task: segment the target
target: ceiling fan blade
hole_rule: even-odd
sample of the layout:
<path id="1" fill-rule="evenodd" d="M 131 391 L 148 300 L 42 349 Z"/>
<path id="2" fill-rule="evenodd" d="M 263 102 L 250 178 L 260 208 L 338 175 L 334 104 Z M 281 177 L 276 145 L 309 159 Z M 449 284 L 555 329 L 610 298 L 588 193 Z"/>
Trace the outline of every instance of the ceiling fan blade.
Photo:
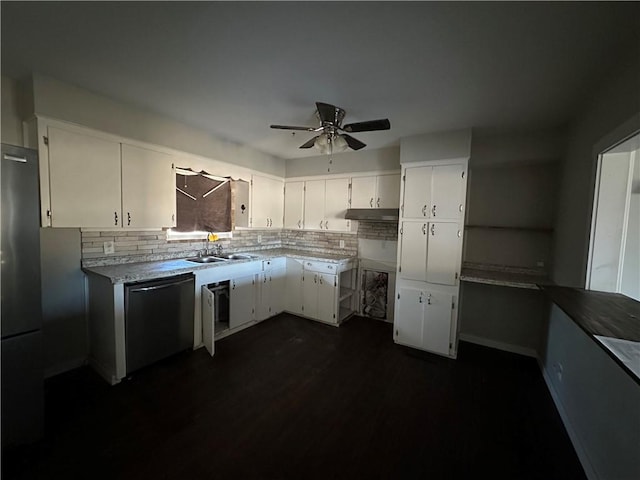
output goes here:
<path id="1" fill-rule="evenodd" d="M 369 121 L 359 122 L 348 124 L 343 127 L 343 130 L 349 132 L 362 132 L 382 130 L 390 130 L 390 123 L 388 119 L 380 119 Z"/>
<path id="2" fill-rule="evenodd" d="M 319 137 L 317 136 L 315 137 L 314 137 L 299 147 L 299 148 L 303 149 L 307 149 L 313 147 L 316 139 Z"/>
<path id="3" fill-rule="evenodd" d="M 317 131 L 317 127 L 307 127 L 297 126 L 277 125 L 270 125 L 270 128 L 277 129 L 291 130 L 308 131 Z"/>
<path id="4" fill-rule="evenodd" d="M 329 104 L 320 102 L 316 102 L 316 106 L 319 118 L 322 124 L 329 123 L 337 127 L 339 127 L 345 115 L 345 110 L 339 107 Z"/>
<path id="5" fill-rule="evenodd" d="M 345 134 L 341 135 L 345 140 L 350 148 L 353 150 L 358 150 L 363 148 L 367 145 L 366 144 L 349 135 Z"/>

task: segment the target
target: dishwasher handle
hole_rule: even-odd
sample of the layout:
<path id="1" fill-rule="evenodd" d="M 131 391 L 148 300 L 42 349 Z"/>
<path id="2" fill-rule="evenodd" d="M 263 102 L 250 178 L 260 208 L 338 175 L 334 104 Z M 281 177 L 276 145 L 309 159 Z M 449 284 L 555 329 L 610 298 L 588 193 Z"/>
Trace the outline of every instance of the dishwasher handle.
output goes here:
<path id="1" fill-rule="evenodd" d="M 157 285 L 145 287 L 129 287 L 128 289 L 130 293 L 159 290 L 161 289 L 178 286 L 193 281 L 192 278 L 187 278 L 180 281 L 172 281 L 165 283 Z"/>

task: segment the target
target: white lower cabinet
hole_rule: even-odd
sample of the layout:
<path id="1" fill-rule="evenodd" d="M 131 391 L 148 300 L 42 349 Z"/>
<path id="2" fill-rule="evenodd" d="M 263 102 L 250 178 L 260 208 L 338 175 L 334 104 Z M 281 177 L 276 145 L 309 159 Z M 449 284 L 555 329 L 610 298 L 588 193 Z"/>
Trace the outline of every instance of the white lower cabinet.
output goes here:
<path id="1" fill-rule="evenodd" d="M 230 280 L 229 284 L 229 328 L 232 329 L 254 320 L 255 308 L 255 274 L 235 278 Z"/>
<path id="2" fill-rule="evenodd" d="M 337 307 L 336 302 L 337 280 L 337 276 L 329 274 L 314 272 L 305 272 L 303 279 L 303 315 L 325 322 L 337 323 Z"/>
<path id="3" fill-rule="evenodd" d="M 286 264 L 285 297 L 285 310 L 296 315 L 303 315 L 303 266 L 301 260 L 288 258 L 287 257 Z"/>
<path id="4" fill-rule="evenodd" d="M 302 296 L 301 315 L 310 318 L 335 325 L 339 324 L 356 311 L 355 269 L 351 263 L 341 265 L 332 263 L 313 261 L 304 261 L 302 268 Z"/>
<path id="5" fill-rule="evenodd" d="M 259 321 L 267 319 L 284 311 L 284 290 L 286 278 L 286 273 L 285 260 L 281 258 L 263 262 L 263 270 L 258 276 L 258 293 L 257 312 L 256 319 Z"/>
<path id="6" fill-rule="evenodd" d="M 397 343 L 445 355 L 449 355 L 452 348 L 452 333 L 456 309 L 455 302 L 455 296 L 449 293 L 411 287 L 401 287 L 398 291 L 396 302 L 395 323 L 394 337 Z"/>

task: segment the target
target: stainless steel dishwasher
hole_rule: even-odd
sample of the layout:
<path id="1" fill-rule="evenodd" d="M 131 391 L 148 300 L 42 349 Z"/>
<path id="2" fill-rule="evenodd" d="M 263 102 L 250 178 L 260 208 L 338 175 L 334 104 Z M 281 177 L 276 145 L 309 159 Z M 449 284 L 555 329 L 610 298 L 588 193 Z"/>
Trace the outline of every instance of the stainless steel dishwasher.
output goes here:
<path id="1" fill-rule="evenodd" d="M 176 353 L 193 347 L 194 331 L 194 302 L 195 280 L 191 273 L 157 280 L 125 284 L 125 322 L 126 368 L 127 374 Z"/>

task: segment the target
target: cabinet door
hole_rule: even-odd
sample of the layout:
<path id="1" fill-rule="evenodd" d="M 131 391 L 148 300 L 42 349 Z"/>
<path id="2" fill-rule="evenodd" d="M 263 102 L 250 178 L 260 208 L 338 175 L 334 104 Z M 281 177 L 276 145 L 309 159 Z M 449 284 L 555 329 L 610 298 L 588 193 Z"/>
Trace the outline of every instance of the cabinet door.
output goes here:
<path id="1" fill-rule="evenodd" d="M 300 315 L 303 314 L 303 274 L 301 262 L 293 259 L 287 259 L 286 275 L 285 306 L 286 310 L 292 313 Z"/>
<path id="2" fill-rule="evenodd" d="M 258 277 L 256 315 L 257 320 L 261 321 L 271 316 L 271 270 L 259 273 Z"/>
<path id="3" fill-rule="evenodd" d="M 426 267 L 426 281 L 430 283 L 449 285 L 455 285 L 457 281 L 457 271 L 458 261 L 461 254 L 460 248 L 461 244 L 460 229 L 459 224 L 455 223 L 431 222 L 428 227 L 428 247 Z"/>
<path id="4" fill-rule="evenodd" d="M 426 218 L 429 214 L 431 194 L 432 176 L 432 167 L 424 166 L 420 167 L 408 167 L 404 169 L 404 178 L 403 208 L 402 216 L 405 218 Z"/>
<path id="5" fill-rule="evenodd" d="M 381 175 L 377 177 L 377 194 L 375 202 L 375 206 L 378 208 L 398 208 L 400 201 L 400 174 L 396 174 L 392 175 Z"/>
<path id="6" fill-rule="evenodd" d="M 271 296 L 270 300 L 271 306 L 271 316 L 276 315 L 284 311 L 285 299 L 286 269 L 284 268 L 275 268 L 270 272 L 271 290 L 270 294 Z"/>
<path id="7" fill-rule="evenodd" d="M 351 180 L 351 197 L 350 208 L 372 208 L 375 206 L 376 186 L 376 176 L 367 176 L 365 177 L 353 177 Z"/>
<path id="8" fill-rule="evenodd" d="M 283 181 L 257 175 L 252 175 L 252 196 L 251 209 L 252 227 L 257 228 L 282 228 L 282 222 L 284 199 Z"/>
<path id="9" fill-rule="evenodd" d="M 465 183 L 463 177 L 464 167 L 461 165 L 444 165 L 442 166 L 434 166 L 432 176 L 432 187 L 431 208 L 430 217 L 436 219 L 458 219 L 462 217 L 463 203 L 462 199 L 464 195 L 463 187 Z"/>
<path id="10" fill-rule="evenodd" d="M 318 291 L 319 273 L 313 272 L 305 272 L 303 274 L 303 312 L 305 316 L 312 318 L 318 318 Z"/>
<path id="11" fill-rule="evenodd" d="M 426 281 L 427 255 L 427 223 L 421 222 L 402 222 L 401 235 L 400 265 L 399 274 L 400 278 L 422 281 Z"/>
<path id="12" fill-rule="evenodd" d="M 449 354 L 450 337 L 451 333 L 452 307 L 453 295 L 437 292 L 427 291 L 424 306 L 424 322 L 422 334 L 422 346 L 424 349 L 445 355 Z"/>
<path id="13" fill-rule="evenodd" d="M 248 275 L 230 280 L 230 300 L 229 327 L 232 328 L 242 325 L 254 319 L 255 301 L 255 275 Z"/>
<path id="14" fill-rule="evenodd" d="M 337 323 L 337 304 L 336 300 L 337 282 L 337 276 L 329 274 L 319 273 L 318 278 L 317 319 L 327 322 Z"/>
<path id="15" fill-rule="evenodd" d="M 349 208 L 349 178 L 339 178 L 335 179 L 326 180 L 325 185 L 325 210 L 324 215 L 325 221 L 324 226 L 325 230 L 340 231 L 348 231 L 350 226 L 350 221 L 345 219 L 345 215 L 347 208 Z"/>
<path id="16" fill-rule="evenodd" d="M 304 228 L 303 220 L 304 206 L 304 182 L 298 181 L 296 182 L 287 182 L 285 186 L 284 211 L 284 228 L 293 229 L 300 229 Z"/>
<path id="17" fill-rule="evenodd" d="M 122 226 L 121 197 L 121 174 L 120 143 L 80 133 L 49 127 L 48 131 L 49 147 L 49 174 L 51 205 L 52 227 L 114 228 Z"/>
<path id="18" fill-rule="evenodd" d="M 203 344 L 210 355 L 213 356 L 215 352 L 214 335 L 215 337 L 215 294 L 204 285 L 201 288 L 201 300 L 202 298 L 201 312 L 203 336 Z"/>
<path id="19" fill-rule="evenodd" d="M 324 228 L 324 214 L 325 192 L 325 180 L 313 180 L 305 182 L 304 203 L 304 223 L 305 229 L 316 230 L 320 230 Z"/>
<path id="20" fill-rule="evenodd" d="M 422 348 L 423 336 L 424 310 L 424 297 L 422 291 L 413 288 L 401 287 L 398 291 L 399 296 L 396 300 L 396 309 L 394 321 L 394 329 L 395 341 L 402 344 L 419 348 Z"/>
<path id="21" fill-rule="evenodd" d="M 175 225 L 176 196 L 175 181 L 175 171 L 173 167 L 171 155 L 122 143 L 122 192 L 123 226 L 135 228 L 164 227 L 170 227 Z"/>

